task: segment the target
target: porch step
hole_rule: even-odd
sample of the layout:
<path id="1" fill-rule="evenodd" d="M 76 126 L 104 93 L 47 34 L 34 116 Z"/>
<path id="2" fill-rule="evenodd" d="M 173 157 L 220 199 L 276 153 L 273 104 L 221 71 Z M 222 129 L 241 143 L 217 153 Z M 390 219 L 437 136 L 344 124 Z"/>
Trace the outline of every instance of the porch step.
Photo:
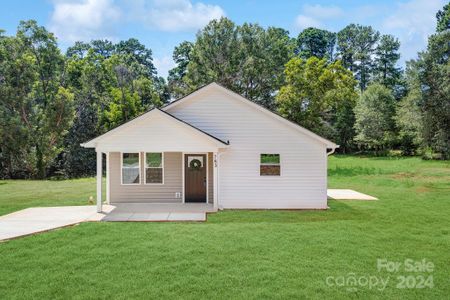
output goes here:
<path id="1" fill-rule="evenodd" d="M 154 212 L 150 213 L 134 212 L 116 212 L 112 211 L 103 218 L 102 221 L 115 222 L 159 222 L 182 221 L 206 221 L 206 212 L 187 213 L 189 212 Z"/>

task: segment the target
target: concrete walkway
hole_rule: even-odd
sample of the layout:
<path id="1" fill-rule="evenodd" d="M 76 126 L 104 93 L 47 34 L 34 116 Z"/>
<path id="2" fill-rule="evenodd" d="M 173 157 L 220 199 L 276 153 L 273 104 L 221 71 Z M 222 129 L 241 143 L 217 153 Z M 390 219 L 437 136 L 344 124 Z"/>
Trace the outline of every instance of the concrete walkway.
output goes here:
<path id="1" fill-rule="evenodd" d="M 97 221 L 102 219 L 106 215 L 97 213 L 95 206 L 66 206 L 64 207 L 47 207 L 29 208 L 6 215 L 0 217 L 0 240 L 4 240 L 50 230 L 79 223 L 86 221 Z M 112 207 L 105 204 L 104 209 L 106 212 L 111 211 Z"/>
<path id="2" fill-rule="evenodd" d="M 329 189 L 328 188 L 327 193 L 328 198 L 335 200 L 370 200 L 378 200 L 378 199 L 372 196 L 348 189 Z"/>
<path id="3" fill-rule="evenodd" d="M 212 205 L 205 204 L 193 205 L 156 205 L 126 204 L 118 205 L 103 205 L 103 213 L 96 213 L 96 206 L 76 206 L 54 207 L 43 207 L 29 208 L 6 215 L 0 217 L 0 241 L 47 231 L 84 222 L 93 221 L 167 221 L 206 221 L 206 212 L 211 211 Z"/>

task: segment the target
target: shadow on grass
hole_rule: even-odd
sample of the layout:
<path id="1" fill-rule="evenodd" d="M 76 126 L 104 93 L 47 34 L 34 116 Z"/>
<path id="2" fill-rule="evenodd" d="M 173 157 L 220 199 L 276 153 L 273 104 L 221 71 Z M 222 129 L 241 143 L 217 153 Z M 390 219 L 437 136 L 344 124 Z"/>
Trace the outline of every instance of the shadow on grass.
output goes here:
<path id="1" fill-rule="evenodd" d="M 216 213 L 208 214 L 208 223 L 303 223 L 331 221 L 356 220 L 368 220 L 373 217 L 365 211 L 364 208 L 356 208 L 342 202 L 332 200 L 328 202 L 330 208 L 327 210 L 226 210 Z"/>

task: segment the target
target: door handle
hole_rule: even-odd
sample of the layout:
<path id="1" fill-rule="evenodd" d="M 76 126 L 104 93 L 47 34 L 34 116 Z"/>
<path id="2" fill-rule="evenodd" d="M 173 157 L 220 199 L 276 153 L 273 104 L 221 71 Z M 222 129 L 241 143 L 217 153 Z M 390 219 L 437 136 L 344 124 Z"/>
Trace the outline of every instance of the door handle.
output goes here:
<path id="1" fill-rule="evenodd" d="M 206 176 L 204 179 L 204 185 L 206 188 Z"/>

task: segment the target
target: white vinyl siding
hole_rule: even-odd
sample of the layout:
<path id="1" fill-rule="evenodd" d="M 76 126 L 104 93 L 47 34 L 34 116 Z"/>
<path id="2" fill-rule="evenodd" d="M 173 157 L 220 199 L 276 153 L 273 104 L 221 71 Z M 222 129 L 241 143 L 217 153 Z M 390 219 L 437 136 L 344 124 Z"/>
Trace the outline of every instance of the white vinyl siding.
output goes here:
<path id="1" fill-rule="evenodd" d="M 183 177 L 182 173 L 183 161 L 183 157 L 182 152 L 163 152 L 164 184 L 155 184 L 121 185 L 121 163 L 120 152 L 109 152 L 109 164 L 108 168 L 109 172 L 110 200 L 111 204 L 124 202 L 133 203 L 182 203 L 183 191 Z M 211 204 L 213 196 L 213 153 L 208 153 L 208 199 Z M 145 169 L 144 159 L 141 159 L 141 168 Z M 176 193 L 180 193 L 180 198 L 176 198 Z M 146 153 L 143 152 L 141 154 L 143 158 Z"/>
<path id="2" fill-rule="evenodd" d="M 194 99 L 167 108 L 167 112 L 223 140 L 230 140 L 230 145 L 220 157 L 219 174 L 219 206 L 226 208 L 312 208 L 323 209 L 327 207 L 326 187 L 327 183 L 327 165 L 326 146 L 312 137 L 306 135 L 242 101 L 225 93 L 217 88 L 207 88 L 198 93 Z M 282 176 L 260 176 L 260 153 L 278 153 L 282 161 Z"/>
<path id="3" fill-rule="evenodd" d="M 98 150 L 105 152 L 137 152 L 141 151 L 154 152 L 167 152 L 171 151 L 190 152 L 213 152 L 217 151 L 217 144 L 220 143 L 201 132 L 169 116 L 162 112 L 152 111 L 140 119 L 134 122 L 132 126 L 128 126 L 105 137 L 99 143 Z"/>
<path id="4" fill-rule="evenodd" d="M 164 152 L 164 184 L 146 184 L 141 180 L 142 184 L 136 185 L 122 185 L 120 172 L 121 170 L 121 163 L 120 152 L 109 152 L 109 169 L 110 203 L 117 203 L 125 202 L 132 203 L 182 203 L 182 199 L 181 195 L 183 187 L 182 180 L 182 152 Z M 143 170 L 145 167 L 144 160 L 141 158 L 141 174 L 143 174 Z M 176 193 L 180 193 L 180 198 L 176 198 Z M 144 151 L 140 154 L 144 157 Z"/>

